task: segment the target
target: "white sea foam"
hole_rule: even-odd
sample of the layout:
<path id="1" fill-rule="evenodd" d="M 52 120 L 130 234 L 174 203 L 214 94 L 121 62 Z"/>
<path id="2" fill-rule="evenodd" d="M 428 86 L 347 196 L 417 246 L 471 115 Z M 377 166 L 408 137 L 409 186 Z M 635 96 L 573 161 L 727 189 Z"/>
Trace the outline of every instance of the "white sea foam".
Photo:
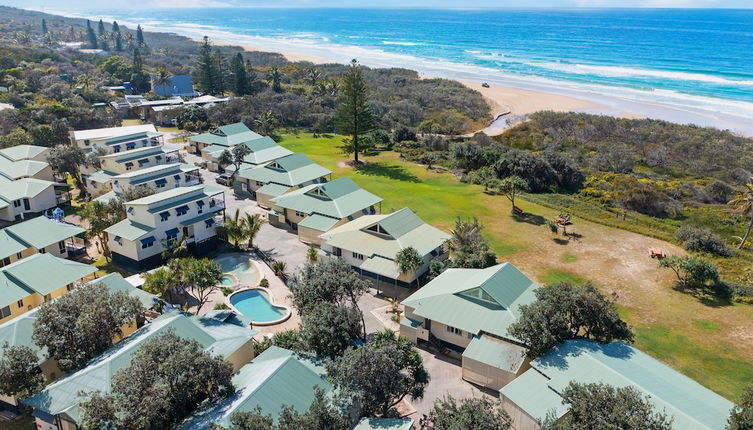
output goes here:
<path id="1" fill-rule="evenodd" d="M 384 45 L 388 45 L 409 46 L 421 46 L 424 44 L 416 42 L 394 41 L 391 41 L 383 40 L 380 42 Z"/>

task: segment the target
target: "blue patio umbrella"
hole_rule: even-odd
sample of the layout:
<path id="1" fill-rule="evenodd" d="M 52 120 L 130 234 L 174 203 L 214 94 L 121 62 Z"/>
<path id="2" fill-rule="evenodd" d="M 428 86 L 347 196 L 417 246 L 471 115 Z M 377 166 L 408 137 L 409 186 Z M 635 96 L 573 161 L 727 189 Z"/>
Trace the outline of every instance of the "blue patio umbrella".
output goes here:
<path id="1" fill-rule="evenodd" d="M 56 221 L 62 222 L 64 218 L 64 212 L 61 208 L 57 207 L 52 213 L 52 218 Z"/>

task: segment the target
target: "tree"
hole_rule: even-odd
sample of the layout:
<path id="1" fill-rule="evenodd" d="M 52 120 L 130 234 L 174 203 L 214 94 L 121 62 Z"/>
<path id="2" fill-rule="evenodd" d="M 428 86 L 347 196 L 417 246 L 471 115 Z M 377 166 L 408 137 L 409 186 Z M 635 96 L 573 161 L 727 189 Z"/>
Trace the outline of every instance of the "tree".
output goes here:
<path id="1" fill-rule="evenodd" d="M 569 405 L 569 413 L 556 422 L 552 419 L 547 420 L 542 427 L 543 430 L 598 430 L 609 429 L 632 430 L 673 430 L 673 419 L 664 412 L 657 412 L 649 396 L 643 396 L 634 386 L 616 387 L 601 383 L 581 384 L 572 382 L 562 391 L 563 404 Z"/>
<path id="2" fill-rule="evenodd" d="M 518 319 L 508 328 L 508 333 L 528 347 L 528 355 L 533 358 L 542 355 L 558 344 L 566 340 L 579 338 L 594 339 L 602 343 L 607 343 L 617 340 L 632 342 L 633 334 L 628 325 L 620 318 L 615 305 L 616 293 L 610 299 L 603 295 L 590 283 L 576 286 L 565 281 L 554 285 L 541 287 L 535 290 L 536 300 L 529 304 L 520 306 Z"/>
<path id="3" fill-rule="evenodd" d="M 206 93 L 211 94 L 217 94 L 217 75 L 216 64 L 213 57 L 212 48 L 208 37 L 204 36 L 203 41 L 199 49 L 199 58 L 197 62 L 197 71 L 199 87 Z"/>
<path id="4" fill-rule="evenodd" d="M 323 302 L 310 312 L 302 316 L 302 323 L 300 331 L 300 335 L 306 349 L 313 352 L 319 357 L 326 357 L 332 359 L 341 356 L 346 349 L 353 346 L 356 340 L 360 338 L 363 329 L 360 312 L 351 306 L 327 302 Z"/>
<path id="5" fill-rule="evenodd" d="M 143 36 L 143 31 L 140 25 L 137 26 L 136 34 L 136 38 L 138 46 L 140 47 L 145 45 L 144 34 Z"/>
<path id="6" fill-rule="evenodd" d="M 703 258 L 694 256 L 670 256 L 659 259 L 659 267 L 671 269 L 675 274 L 678 280 L 678 287 L 683 288 L 691 287 L 696 288 L 705 286 L 710 282 L 718 281 L 719 276 L 717 266 L 711 262 Z"/>
<path id="7" fill-rule="evenodd" d="M 217 163 L 220 168 L 224 169 L 224 167 L 233 164 L 233 156 L 229 150 L 225 149 L 221 153 L 217 160 Z"/>
<path id="8" fill-rule="evenodd" d="M 468 429 L 479 430 L 506 430 L 511 428 L 510 417 L 500 406 L 498 402 L 493 401 L 486 397 L 460 399 L 460 403 L 450 395 L 435 401 L 431 410 L 421 418 L 420 423 L 422 430 L 464 430 Z"/>
<path id="9" fill-rule="evenodd" d="M 80 171 L 80 167 L 86 165 L 86 157 L 84 153 L 78 146 L 68 145 L 60 145 L 50 148 L 47 158 L 47 162 L 60 174 L 67 174 L 71 176 L 80 192 L 80 196 L 87 196 L 87 191 Z"/>
<path id="10" fill-rule="evenodd" d="M 105 32 L 105 28 L 104 23 L 102 19 L 100 19 L 98 23 L 98 29 L 97 31 L 98 35 L 103 35 Z"/>
<path id="11" fill-rule="evenodd" d="M 407 396 L 415 400 L 423 397 L 425 387 L 429 381 L 428 372 L 424 369 L 420 354 L 409 341 L 389 330 L 385 330 L 376 334 L 373 341 L 361 347 L 348 349 L 339 360 L 328 363 L 327 370 L 330 381 L 351 404 L 360 406 L 362 416 L 384 415 Z"/>
<path id="12" fill-rule="evenodd" d="M 195 300 L 196 312 L 194 313 L 198 314 L 203 306 L 209 300 L 209 296 L 220 288 L 220 282 L 223 276 L 222 268 L 213 260 L 206 258 L 198 259 L 189 257 L 170 260 L 168 266 L 179 285 L 182 285 L 184 291 Z"/>
<path id="13" fill-rule="evenodd" d="M 135 48 L 133 54 L 132 74 L 130 80 L 133 87 L 140 92 L 145 92 L 149 90 L 149 76 L 144 70 L 144 61 L 141 52 L 139 48 Z"/>
<path id="14" fill-rule="evenodd" d="M 234 245 L 235 249 L 239 247 L 239 242 L 244 239 L 245 235 L 244 226 L 244 219 L 240 215 L 239 207 L 235 212 L 234 216 L 226 220 L 222 226 L 218 226 L 216 230 L 218 235 Z"/>
<path id="15" fill-rule="evenodd" d="M 309 68 L 306 72 L 306 76 L 309 81 L 309 82 L 312 87 L 316 87 L 319 80 L 320 79 L 322 78 L 322 74 L 315 68 Z"/>
<path id="16" fill-rule="evenodd" d="M 167 268 L 161 267 L 157 269 L 143 274 L 144 278 L 144 282 L 143 289 L 148 292 L 158 296 L 167 298 L 169 302 L 173 302 L 172 297 L 172 292 L 177 285 L 176 279 L 174 278 L 172 272 Z"/>
<path id="17" fill-rule="evenodd" d="M 43 388 L 45 379 L 38 364 L 38 359 L 37 355 L 32 348 L 24 345 L 10 345 L 6 342 L 2 347 L 3 350 L 0 359 L 0 394 L 18 398 L 24 398 L 32 395 Z"/>
<path id="18" fill-rule="evenodd" d="M 263 225 L 267 222 L 260 214 L 249 214 L 247 213 L 243 219 L 243 234 L 248 240 L 248 249 L 251 250 L 254 248 L 253 243 L 254 239 L 261 229 Z"/>
<path id="19" fill-rule="evenodd" d="M 233 79 L 233 91 L 236 96 L 242 96 L 250 94 L 249 79 L 244 60 L 242 55 L 239 51 L 233 59 L 231 63 L 231 71 Z"/>
<path id="20" fill-rule="evenodd" d="M 271 110 L 266 110 L 259 114 L 258 117 L 253 121 L 257 124 L 259 132 L 263 135 L 269 136 L 273 133 L 277 125 L 277 120 L 276 118 Z"/>
<path id="21" fill-rule="evenodd" d="M 515 205 L 515 197 L 521 192 L 527 191 L 529 187 L 527 182 L 518 176 L 510 176 L 501 180 L 495 188 L 509 199 L 512 205 L 512 212 L 515 213 L 516 206 Z"/>
<path id="22" fill-rule="evenodd" d="M 164 86 L 169 84 L 171 75 L 164 66 L 158 66 L 157 70 L 153 80 L 154 84 L 160 86 Z"/>
<path id="23" fill-rule="evenodd" d="M 307 262 L 302 269 L 292 280 L 290 286 L 293 304 L 301 315 L 309 314 L 322 303 L 329 302 L 329 303 L 348 304 L 354 308 L 359 310 L 358 303 L 359 298 L 370 289 L 371 284 L 359 276 L 346 261 L 339 259 L 329 259 L 315 263 Z M 362 339 L 366 338 L 365 330 L 362 335 Z M 362 315 L 362 326 L 366 325 Z"/>
<path id="24" fill-rule="evenodd" d="M 163 429 L 170 428 L 190 414 L 205 400 L 212 402 L 226 397 L 234 391 L 232 383 L 233 369 L 231 364 L 219 357 L 211 356 L 196 340 L 182 338 L 170 331 L 147 341 L 134 353 L 129 365 L 116 372 L 112 379 L 111 394 L 104 394 L 99 392 L 87 393 L 90 399 L 81 403 L 81 416 L 86 428 L 92 429 L 115 428 L 122 430 Z"/>
<path id="25" fill-rule="evenodd" d="M 415 272 L 423 266 L 424 262 L 422 257 L 416 249 L 412 247 L 407 247 L 399 250 L 395 257 L 395 262 L 401 274 L 406 275 Z M 419 288 L 421 286 L 417 275 L 416 279 Z"/>
<path id="26" fill-rule="evenodd" d="M 215 86 L 219 95 L 224 96 L 227 88 L 227 82 L 228 68 L 226 58 L 218 51 L 213 54 L 213 60 L 216 66 L 216 72 L 215 77 L 216 81 Z"/>
<path id="27" fill-rule="evenodd" d="M 282 93 L 282 88 L 281 84 L 282 74 L 277 66 L 271 68 L 267 74 L 267 79 L 271 86 L 273 91 L 277 93 Z"/>
<path id="28" fill-rule="evenodd" d="M 109 238 L 106 229 L 125 218 L 125 214 L 114 210 L 112 204 L 106 204 L 96 200 L 87 203 L 84 207 L 80 214 L 81 219 L 87 222 L 88 226 L 87 233 L 97 238 L 102 248 L 102 252 L 108 262 L 111 258 L 111 251 L 109 245 Z"/>
<path id="29" fill-rule="evenodd" d="M 118 23 L 116 22 L 118 21 L 113 21 L 112 26 L 112 31 L 115 32 L 120 32 L 120 28 Z"/>
<path id="30" fill-rule="evenodd" d="M 90 49 L 97 49 L 98 45 L 97 35 L 95 33 L 93 29 L 89 20 L 87 20 L 86 23 L 86 29 L 89 46 Z"/>
<path id="31" fill-rule="evenodd" d="M 475 218 L 472 220 L 463 220 L 458 217 L 455 222 L 455 227 L 451 232 L 451 237 L 447 244 L 452 261 L 453 267 L 466 268 L 485 268 L 496 264 L 496 255 L 489 250 L 488 244 L 481 234 L 484 226 Z"/>
<path id="32" fill-rule="evenodd" d="M 239 168 L 243 162 L 245 157 L 251 153 L 251 150 L 244 144 L 238 144 L 232 148 L 231 152 L 232 158 L 232 163 L 235 167 L 236 172 L 241 169 Z"/>
<path id="33" fill-rule="evenodd" d="M 184 235 L 179 239 L 174 238 L 172 239 L 168 239 L 166 238 L 161 240 L 161 244 L 165 250 L 161 254 L 163 261 L 168 262 L 173 259 L 178 258 L 184 258 L 188 256 L 189 252 L 186 243 L 188 239 L 188 236 Z"/>
<path id="34" fill-rule="evenodd" d="M 48 33 L 48 29 L 47 24 L 45 19 L 43 17 L 41 24 L 41 31 L 43 35 L 49 34 Z"/>
<path id="35" fill-rule="evenodd" d="M 288 278 L 287 268 L 287 264 L 283 261 L 279 260 L 274 260 L 271 265 L 273 272 L 283 283 L 286 283 Z"/>
<path id="36" fill-rule="evenodd" d="M 307 250 L 306 253 L 306 261 L 314 264 L 317 263 L 318 259 L 318 251 L 316 247 L 312 245 L 310 245 Z"/>
<path id="37" fill-rule="evenodd" d="M 375 124 L 373 114 L 369 102 L 369 91 L 362 74 L 362 69 L 354 58 L 343 80 L 343 85 L 338 97 L 338 104 L 336 110 L 336 124 L 341 133 L 351 135 L 350 140 L 344 145 L 344 151 L 348 154 L 353 152 L 355 164 L 359 162 L 358 156 L 361 149 L 359 138 L 373 129 Z"/>
<path id="38" fill-rule="evenodd" d="M 739 402 L 732 410 L 728 419 L 726 430 L 749 430 L 753 429 L 753 386 L 747 386 L 744 390 Z"/>
<path id="39" fill-rule="evenodd" d="M 122 335 L 122 326 L 135 323 L 135 319 L 145 311 L 139 300 L 122 292 L 110 293 L 105 285 L 98 283 L 93 283 L 78 288 L 52 301 L 44 303 L 38 311 L 32 338 L 37 345 L 47 348 L 49 357 L 57 360 L 59 368 L 65 372 L 80 368 L 90 360 L 111 347 L 114 339 Z"/>
<path id="40" fill-rule="evenodd" d="M 745 188 L 735 193 L 735 196 L 728 204 L 733 207 L 734 211 L 738 212 L 743 216 L 750 218 L 745 232 L 737 248 L 742 249 L 745 245 L 749 237 L 751 230 L 753 227 L 753 177 L 745 184 Z"/>
<path id="41" fill-rule="evenodd" d="M 0 148 L 7 148 L 20 145 L 30 145 L 34 143 L 34 138 L 28 134 L 25 130 L 19 127 L 12 130 L 8 133 L 4 135 L 0 135 Z"/>

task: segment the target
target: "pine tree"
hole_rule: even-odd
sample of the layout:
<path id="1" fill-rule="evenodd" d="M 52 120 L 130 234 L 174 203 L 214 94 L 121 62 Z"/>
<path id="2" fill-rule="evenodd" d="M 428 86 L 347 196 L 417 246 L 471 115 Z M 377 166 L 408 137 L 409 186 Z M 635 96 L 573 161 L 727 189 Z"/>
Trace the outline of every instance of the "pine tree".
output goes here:
<path id="1" fill-rule="evenodd" d="M 87 20 L 87 29 L 86 27 L 88 41 L 91 49 L 97 49 L 98 45 L 97 37 L 94 31 L 91 26 L 91 24 L 89 20 Z"/>
<path id="2" fill-rule="evenodd" d="M 198 64 L 197 63 L 198 73 L 198 83 L 203 92 L 210 94 L 216 94 L 217 90 L 216 85 L 217 81 L 216 76 L 216 68 L 212 53 L 212 49 L 207 36 L 204 36 L 202 44 L 200 48 Z"/>
<path id="3" fill-rule="evenodd" d="M 112 31 L 115 32 L 120 32 L 119 23 L 118 25 L 117 21 L 113 21 L 112 27 Z"/>
<path id="4" fill-rule="evenodd" d="M 374 118 L 369 103 L 369 90 L 364 80 L 361 68 L 354 58 L 344 78 L 342 87 L 340 91 L 336 113 L 336 123 L 341 133 L 352 135 L 343 147 L 345 154 L 353 153 L 355 163 L 359 162 L 359 154 L 362 144 L 359 140 L 360 136 L 374 129 Z"/>
<path id="5" fill-rule="evenodd" d="M 144 39 L 143 31 L 140 25 L 138 25 L 137 28 L 136 35 L 137 43 L 139 47 L 144 45 L 145 42 Z"/>
<path id="6" fill-rule="evenodd" d="M 115 32 L 115 45 L 116 51 L 123 51 L 123 45 L 122 36 L 120 32 L 118 31 L 119 32 Z"/>
<path id="7" fill-rule="evenodd" d="M 42 34 L 44 35 L 48 34 L 48 29 L 47 24 L 45 19 L 44 18 L 42 19 L 41 28 Z"/>
<path id="8" fill-rule="evenodd" d="M 218 50 L 213 56 L 216 67 L 215 80 L 215 87 L 218 94 L 224 95 L 226 88 L 226 83 L 227 79 L 228 69 L 227 63 L 225 58 Z"/>
<path id="9" fill-rule="evenodd" d="M 135 89 L 139 92 L 145 92 L 149 90 L 149 79 L 147 75 L 144 71 L 144 65 L 143 58 L 138 48 L 134 48 L 133 61 L 131 79 L 131 83 L 134 89 Z"/>
<path id="10" fill-rule="evenodd" d="M 231 70 L 233 77 L 233 90 L 236 96 L 243 96 L 249 94 L 249 82 L 244 61 L 241 53 L 237 53 L 235 57 L 232 59 Z"/>
<path id="11" fill-rule="evenodd" d="M 105 27 L 102 19 L 100 19 L 98 25 L 98 34 L 101 35 L 105 33 Z"/>

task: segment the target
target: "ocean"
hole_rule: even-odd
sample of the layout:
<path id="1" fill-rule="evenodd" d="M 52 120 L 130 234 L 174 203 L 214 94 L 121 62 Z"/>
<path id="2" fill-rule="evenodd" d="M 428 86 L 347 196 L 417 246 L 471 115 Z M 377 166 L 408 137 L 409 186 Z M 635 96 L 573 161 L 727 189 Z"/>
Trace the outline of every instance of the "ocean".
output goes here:
<path id="1" fill-rule="evenodd" d="M 366 65 L 408 67 L 428 75 L 480 81 L 588 98 L 610 106 L 603 112 L 634 111 L 639 104 L 647 115 L 672 120 L 719 126 L 753 134 L 753 10 L 674 9 L 450 10 L 406 9 L 312 9 L 204 8 L 197 9 L 125 10 L 91 10 L 85 16 L 115 18 L 122 22 L 137 23 L 152 31 L 171 31 L 194 37 L 208 35 L 216 40 L 262 46 L 271 50 L 302 52 L 342 61 L 356 58 Z"/>

